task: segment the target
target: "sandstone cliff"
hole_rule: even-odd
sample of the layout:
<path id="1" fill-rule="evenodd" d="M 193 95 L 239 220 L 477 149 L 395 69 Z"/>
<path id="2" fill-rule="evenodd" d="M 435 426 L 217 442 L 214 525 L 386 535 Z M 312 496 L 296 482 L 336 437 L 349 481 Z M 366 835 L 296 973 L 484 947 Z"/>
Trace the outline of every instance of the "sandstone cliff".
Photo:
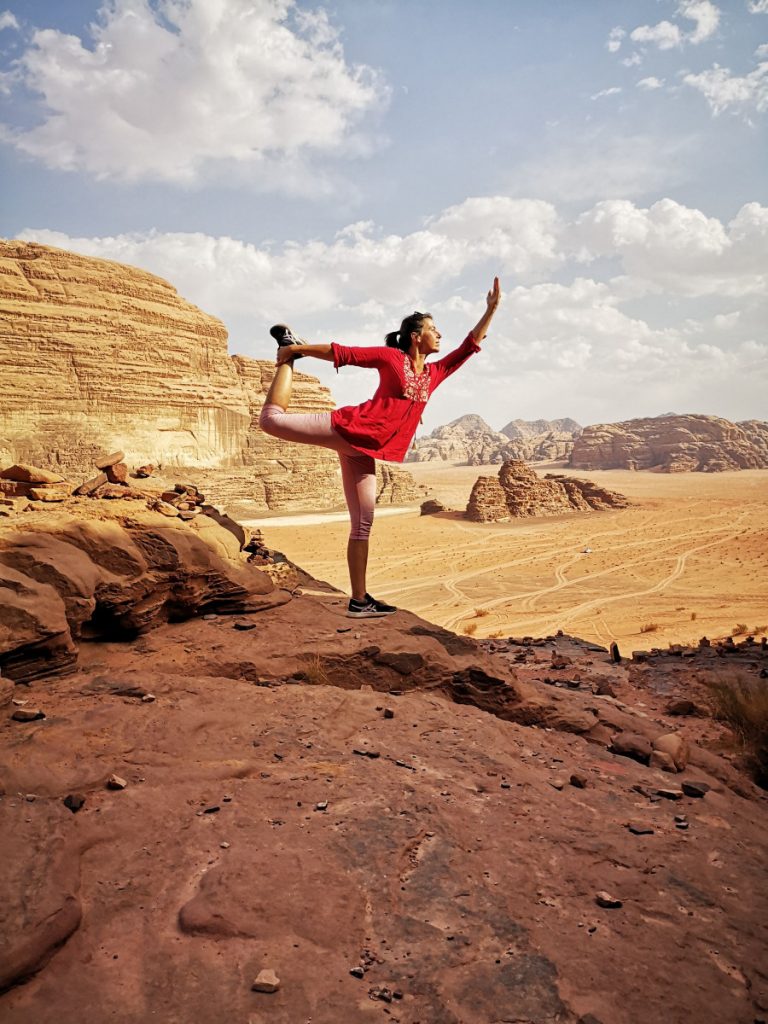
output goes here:
<path id="1" fill-rule="evenodd" d="M 465 513 L 468 519 L 479 522 L 504 521 L 513 518 L 560 515 L 567 512 L 601 510 L 626 507 L 629 503 L 624 496 L 596 485 L 589 481 L 549 473 L 541 480 L 532 468 L 521 460 L 510 460 L 503 464 L 497 477 L 479 477 L 473 488 Z"/>
<path id="2" fill-rule="evenodd" d="M 585 469 L 651 469 L 670 473 L 693 471 L 711 472 L 768 467 L 768 423 L 753 420 L 737 424 L 718 417 L 702 415 L 665 415 L 660 417 L 636 419 L 610 424 L 599 424 L 586 427 L 575 442 L 570 461 L 571 467 Z"/>
<path id="3" fill-rule="evenodd" d="M 519 429 L 514 433 L 509 433 L 514 423 L 522 424 L 526 421 L 514 421 L 501 432 L 494 431 L 479 415 L 468 414 L 434 430 L 431 434 L 417 440 L 408 457 L 408 461 L 420 462 L 431 461 L 445 461 L 471 465 L 485 465 L 500 464 L 509 459 L 522 459 L 529 461 L 562 460 L 568 458 L 573 446 L 573 432 L 566 428 L 558 428 L 557 423 L 574 423 L 574 428 L 579 429 L 577 424 L 570 420 L 556 421 L 551 425 L 543 420 L 531 422 L 530 428 L 541 426 L 541 431 Z"/>
<path id="4" fill-rule="evenodd" d="M 31 243 L 0 242 L 0 468 L 17 462 L 56 470 L 72 481 L 93 475 L 93 466 L 104 453 L 121 449 L 130 468 L 152 463 L 169 481 L 176 467 L 186 467 L 214 502 L 247 502 L 251 510 L 316 510 L 343 505 L 336 455 L 325 449 L 279 442 L 260 431 L 257 420 L 275 368 L 273 362 L 228 355 L 225 325 L 182 299 L 170 284 L 143 270 Z M 296 372 L 293 408 L 296 412 L 333 409 L 331 393 L 312 375 Z M 421 493 L 402 471 L 394 470 L 387 479 L 399 479 L 398 488 L 379 482 L 380 502 L 391 503 L 393 493 L 413 495 L 405 500 L 419 500 Z"/>

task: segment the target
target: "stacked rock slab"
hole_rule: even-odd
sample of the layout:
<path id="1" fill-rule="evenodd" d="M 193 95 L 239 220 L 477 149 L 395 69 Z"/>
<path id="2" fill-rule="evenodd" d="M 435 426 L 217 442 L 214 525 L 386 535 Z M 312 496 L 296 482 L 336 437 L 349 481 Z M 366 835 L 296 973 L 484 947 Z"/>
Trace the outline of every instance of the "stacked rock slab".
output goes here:
<path id="1" fill-rule="evenodd" d="M 669 473 L 694 471 L 711 472 L 768 467 L 768 423 L 757 421 L 734 423 L 718 417 L 701 415 L 666 415 L 653 418 L 635 419 L 617 423 L 593 425 L 585 428 L 575 442 L 570 461 L 571 467 L 585 469 L 654 469 Z"/>
<path id="2" fill-rule="evenodd" d="M 550 474 L 541 480 L 532 468 L 520 460 L 510 460 L 501 467 L 498 478 L 480 477 L 473 487 L 465 514 L 467 518 L 477 522 L 502 521 L 512 518 L 559 515 L 567 512 L 601 510 L 626 507 L 629 503 L 624 496 L 600 487 L 590 481 Z"/>
<path id="3" fill-rule="evenodd" d="M 175 466 L 196 471 L 194 480 L 217 504 L 244 501 L 257 510 L 334 508 L 343 504 L 337 457 L 326 449 L 278 441 L 259 430 L 258 419 L 274 370 L 273 362 L 228 355 L 225 325 L 181 298 L 171 285 L 146 271 L 32 243 L 0 241 L 0 467 L 21 463 L 47 468 L 73 480 L 88 480 L 104 451 L 122 450 L 127 468 L 154 466 L 161 477 L 172 475 Z M 296 372 L 291 411 L 326 411 L 334 408 L 330 392 L 313 376 Z M 390 501 L 395 488 L 380 487 L 382 503 Z"/>

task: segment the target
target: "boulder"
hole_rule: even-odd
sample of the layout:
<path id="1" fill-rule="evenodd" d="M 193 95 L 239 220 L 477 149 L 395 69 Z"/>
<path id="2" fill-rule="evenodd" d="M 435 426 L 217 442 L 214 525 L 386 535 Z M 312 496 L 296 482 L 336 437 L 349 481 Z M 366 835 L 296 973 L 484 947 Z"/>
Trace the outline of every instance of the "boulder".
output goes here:
<path id="1" fill-rule="evenodd" d="M 677 771 L 683 771 L 687 765 L 689 757 L 689 745 L 683 736 L 678 733 L 668 733 L 657 737 L 651 742 L 654 750 L 668 755 L 672 760 Z"/>
<path id="2" fill-rule="evenodd" d="M 59 474 L 39 467 L 23 464 L 16 464 L 0 471 L 0 479 L 37 484 L 53 484 L 63 482 L 65 478 Z"/>
<path id="3" fill-rule="evenodd" d="M 630 758 L 646 765 L 649 764 L 652 751 L 652 745 L 646 737 L 630 732 L 622 732 L 615 736 L 609 749 L 614 754 Z"/>

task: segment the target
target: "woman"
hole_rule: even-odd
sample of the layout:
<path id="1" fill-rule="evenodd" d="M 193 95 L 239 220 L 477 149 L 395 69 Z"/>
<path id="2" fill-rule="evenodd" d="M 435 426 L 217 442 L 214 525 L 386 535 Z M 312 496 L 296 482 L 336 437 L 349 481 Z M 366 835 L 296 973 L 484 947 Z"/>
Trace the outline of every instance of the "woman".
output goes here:
<path id="1" fill-rule="evenodd" d="M 379 617 L 393 613 L 398 609 L 372 597 L 366 591 L 366 570 L 376 494 L 375 459 L 403 462 L 429 398 L 438 386 L 480 348 L 501 297 L 499 280 L 495 277 L 482 318 L 459 347 L 434 363 L 426 363 L 428 356 L 439 351 L 441 335 L 429 314 L 416 312 L 403 320 L 399 330 L 386 335 L 386 347 L 347 347 L 336 343 L 311 345 L 294 336 L 286 325 L 276 325 L 270 332 L 278 343 L 277 367 L 259 422 L 265 432 L 284 440 L 326 447 L 339 453 L 343 488 L 352 523 L 347 552 L 352 594 L 346 615 L 357 618 Z M 310 356 L 333 362 L 336 368 L 349 365 L 378 369 L 380 384 L 373 398 L 358 406 L 348 406 L 324 413 L 290 414 L 286 412 L 291 396 L 294 358 Z"/>

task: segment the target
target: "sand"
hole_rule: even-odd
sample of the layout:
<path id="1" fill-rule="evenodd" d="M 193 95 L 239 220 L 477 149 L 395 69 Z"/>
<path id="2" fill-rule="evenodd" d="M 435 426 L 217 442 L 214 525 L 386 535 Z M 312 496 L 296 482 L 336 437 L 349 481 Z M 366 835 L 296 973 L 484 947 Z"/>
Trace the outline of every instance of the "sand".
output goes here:
<path id="1" fill-rule="evenodd" d="M 499 524 L 473 524 L 454 512 L 422 518 L 417 511 L 377 519 L 370 548 L 369 591 L 434 622 L 477 637 L 550 634 L 559 629 L 605 644 L 614 640 L 626 651 L 727 635 L 738 629 L 765 633 L 768 618 L 768 472 L 758 470 L 718 474 L 663 474 L 620 471 L 574 473 L 629 496 L 633 506 L 616 512 L 578 514 Z M 265 541 L 317 576 L 346 591 L 348 586 L 345 556 L 346 522 L 284 524 L 264 522 Z M 410 472 L 451 508 L 462 509 L 478 475 L 495 475 L 495 467 L 471 467 L 429 463 L 407 465 Z M 536 467 L 542 474 L 554 467 Z"/>

